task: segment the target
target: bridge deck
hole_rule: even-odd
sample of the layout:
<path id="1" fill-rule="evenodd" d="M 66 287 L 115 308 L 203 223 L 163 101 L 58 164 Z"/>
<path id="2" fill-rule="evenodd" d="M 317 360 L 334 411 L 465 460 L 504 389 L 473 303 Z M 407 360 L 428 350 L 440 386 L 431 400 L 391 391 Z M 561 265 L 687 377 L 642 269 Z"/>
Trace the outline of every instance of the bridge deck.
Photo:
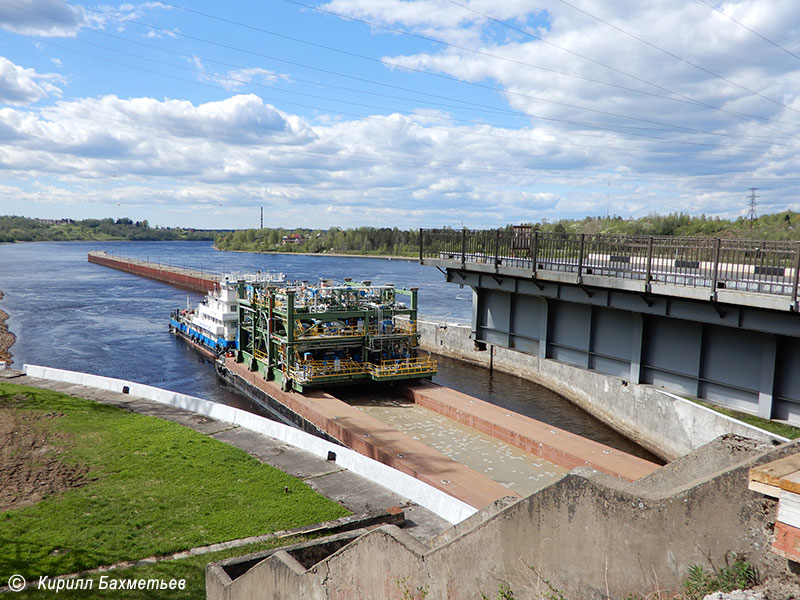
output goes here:
<path id="1" fill-rule="evenodd" d="M 420 256 L 421 263 L 450 268 L 598 287 L 627 289 L 644 293 L 684 297 L 779 310 L 798 310 L 798 275 L 800 271 L 800 243 L 753 240 L 628 236 L 593 234 L 551 234 L 516 229 L 489 231 L 420 230 Z"/>

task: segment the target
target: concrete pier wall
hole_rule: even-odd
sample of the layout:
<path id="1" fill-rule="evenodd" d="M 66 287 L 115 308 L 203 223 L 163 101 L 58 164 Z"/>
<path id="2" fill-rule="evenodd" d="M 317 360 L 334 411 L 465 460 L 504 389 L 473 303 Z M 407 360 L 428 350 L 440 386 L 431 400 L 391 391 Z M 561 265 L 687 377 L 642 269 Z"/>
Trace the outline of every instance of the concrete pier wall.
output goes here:
<path id="1" fill-rule="evenodd" d="M 24 365 L 24 371 L 28 376 L 125 393 L 197 413 L 269 436 L 327 459 L 329 450 L 335 452 L 337 465 L 381 485 L 426 508 L 451 523 L 458 523 L 476 512 L 475 508 L 415 478 L 351 450 L 289 426 L 253 414 L 243 410 L 152 386 L 101 376 L 34 365 Z"/>
<path id="2" fill-rule="evenodd" d="M 88 258 L 89 262 L 120 270 L 171 284 L 186 289 L 199 292 L 206 292 L 213 289 L 218 285 L 214 275 L 198 271 L 132 259 L 111 256 L 104 252 L 88 252 Z"/>
<path id="3" fill-rule="evenodd" d="M 470 325 L 444 324 L 422 319 L 418 323 L 421 348 L 488 368 L 491 360 L 494 369 L 531 380 L 560 394 L 621 433 L 665 460 L 673 460 L 690 452 L 724 434 L 731 433 L 762 441 L 784 442 L 788 440 L 719 413 L 651 385 L 634 384 L 622 378 L 499 347 L 486 346 L 486 350 L 478 351 L 470 335 Z"/>

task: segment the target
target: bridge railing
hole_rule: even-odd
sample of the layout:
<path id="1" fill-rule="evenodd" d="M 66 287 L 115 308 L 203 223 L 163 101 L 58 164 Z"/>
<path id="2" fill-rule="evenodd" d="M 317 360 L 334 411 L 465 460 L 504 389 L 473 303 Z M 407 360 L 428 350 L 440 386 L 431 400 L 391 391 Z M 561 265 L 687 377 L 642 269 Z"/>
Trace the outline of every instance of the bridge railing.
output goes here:
<path id="1" fill-rule="evenodd" d="M 527 270 L 534 279 L 539 271 L 575 272 L 580 277 L 592 275 L 641 280 L 648 284 L 659 283 L 672 285 L 724 289 L 789 296 L 796 306 L 798 299 L 798 275 L 800 271 L 800 242 L 684 237 L 596 234 L 543 233 L 519 226 L 512 229 L 484 230 L 420 229 L 419 260 L 434 259 L 488 265 L 497 272 L 501 267 Z"/>

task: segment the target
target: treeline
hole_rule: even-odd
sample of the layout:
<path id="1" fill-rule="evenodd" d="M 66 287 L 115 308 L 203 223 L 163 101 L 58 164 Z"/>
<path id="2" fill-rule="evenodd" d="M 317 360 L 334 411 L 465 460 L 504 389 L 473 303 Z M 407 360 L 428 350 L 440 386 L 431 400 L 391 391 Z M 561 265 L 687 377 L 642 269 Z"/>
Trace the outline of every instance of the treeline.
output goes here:
<path id="1" fill-rule="evenodd" d="M 97 241 L 120 240 L 155 241 L 188 240 L 213 240 L 218 233 L 214 231 L 172 228 L 150 227 L 148 221 L 134 221 L 128 218 L 111 219 L 113 218 L 76 220 L 69 219 L 45 220 L 14 216 L 0 216 L 0 242 L 59 241 Z"/>
<path id="2" fill-rule="evenodd" d="M 779 213 L 763 215 L 752 221 L 741 217 L 734 220 L 723 219 L 718 217 L 692 216 L 682 213 L 674 213 L 666 215 L 652 215 L 636 219 L 624 219 L 618 216 L 606 217 L 589 217 L 579 220 L 561 220 L 550 223 L 545 221 L 533 224 L 533 228 L 540 231 L 565 233 L 598 233 L 659 236 L 694 236 L 751 239 L 783 240 L 800 241 L 800 213 L 789 211 Z"/>
<path id="3" fill-rule="evenodd" d="M 533 230 L 556 233 L 597 233 L 629 235 L 676 236 L 693 236 L 800 241 L 800 213 L 788 211 L 780 213 L 762 216 L 753 221 L 741 218 L 734 220 L 674 213 L 667 215 L 653 215 L 636 219 L 624 219 L 620 217 L 588 217 L 578 220 L 543 221 L 530 224 Z M 395 228 L 380 228 L 362 227 L 354 229 L 341 229 L 335 227 L 327 230 L 298 228 L 294 229 L 269 228 L 241 230 L 219 235 L 214 245 L 221 250 L 261 252 L 285 252 L 412 256 L 416 256 L 419 250 L 418 230 L 402 230 Z"/>
<path id="4" fill-rule="evenodd" d="M 401 230 L 397 228 L 379 228 L 363 227 L 352 229 L 333 228 L 327 230 L 298 228 L 293 229 L 270 228 L 241 230 L 219 235 L 214 245 L 221 250 L 230 250 L 260 252 L 288 252 L 378 255 L 401 256 L 415 256 L 419 252 L 418 230 Z"/>

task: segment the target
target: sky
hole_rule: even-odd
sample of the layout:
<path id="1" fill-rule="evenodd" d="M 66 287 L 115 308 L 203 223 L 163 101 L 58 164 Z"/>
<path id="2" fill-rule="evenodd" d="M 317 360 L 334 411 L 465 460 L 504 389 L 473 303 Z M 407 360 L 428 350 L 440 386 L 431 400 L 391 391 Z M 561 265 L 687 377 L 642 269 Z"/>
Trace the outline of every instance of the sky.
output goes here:
<path id="1" fill-rule="evenodd" d="M 747 214 L 751 188 L 757 188 L 758 214 L 800 209 L 800 2 L 789 0 L 333 0 L 192 1 L 103 3 L 57 0 L 0 0 L 0 213 L 43 218 L 131 218 L 155 225 L 206 228 L 258 228 L 262 206 L 265 227 L 493 227 L 514 223 L 614 215 L 631 217 L 678 212 L 733 218 Z"/>

